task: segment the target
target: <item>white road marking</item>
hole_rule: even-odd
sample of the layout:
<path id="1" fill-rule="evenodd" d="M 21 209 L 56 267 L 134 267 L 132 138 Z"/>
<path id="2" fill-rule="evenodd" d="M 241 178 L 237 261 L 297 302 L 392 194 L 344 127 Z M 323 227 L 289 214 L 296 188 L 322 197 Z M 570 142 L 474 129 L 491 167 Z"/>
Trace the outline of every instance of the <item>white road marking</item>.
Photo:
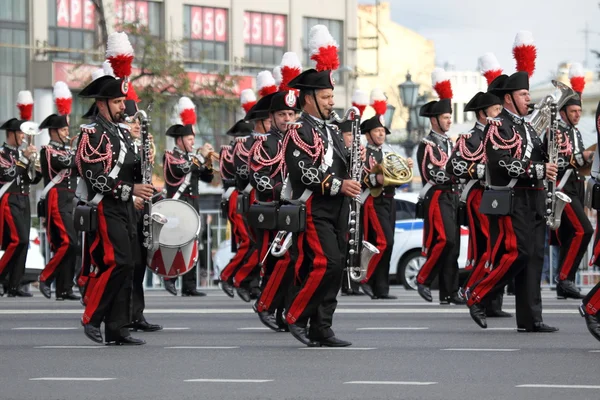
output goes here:
<path id="1" fill-rule="evenodd" d="M 184 380 L 184 382 L 191 382 L 212 383 L 262 383 L 273 382 L 273 380 L 259 379 L 186 379 L 188 380 Z"/>
<path id="2" fill-rule="evenodd" d="M 163 347 L 166 349 L 237 349 L 240 347 L 238 346 L 172 346 L 168 347 Z"/>
<path id="3" fill-rule="evenodd" d="M 79 346 L 73 345 L 49 345 L 47 346 L 36 346 L 33 348 L 38 349 L 101 349 L 106 348 L 105 346 L 97 345 L 96 346 L 90 345 L 83 345 Z"/>
<path id="4" fill-rule="evenodd" d="M 426 327 L 364 327 L 362 328 L 356 328 L 357 331 L 410 331 L 427 330 L 430 328 Z"/>
<path id="5" fill-rule="evenodd" d="M 303 350 L 328 350 L 347 351 L 361 351 L 370 350 L 374 350 L 377 348 L 367 347 L 328 347 L 325 346 L 321 347 L 303 347 L 298 349 Z"/>
<path id="6" fill-rule="evenodd" d="M 61 330 L 76 330 L 79 328 L 73 327 L 18 327 L 16 328 L 11 328 L 11 330 L 19 330 L 34 331 L 38 330 L 42 331 Z"/>
<path id="7" fill-rule="evenodd" d="M 168 331 L 174 331 L 187 330 L 191 329 L 188 327 L 164 327 L 163 330 Z"/>
<path id="8" fill-rule="evenodd" d="M 511 349 L 491 348 L 448 348 L 444 349 L 440 349 L 443 351 L 457 351 L 476 352 L 515 352 L 521 350 L 519 349 Z"/>
<path id="9" fill-rule="evenodd" d="M 246 331 L 266 331 L 270 330 L 269 328 L 265 327 L 240 327 L 242 328 L 237 328 L 237 330 Z"/>
<path id="10" fill-rule="evenodd" d="M 505 327 L 489 327 L 484 330 L 491 331 L 516 331 L 516 328 L 512 327 L 513 328 Z"/>
<path id="11" fill-rule="evenodd" d="M 421 386 L 434 385 L 438 382 L 429 382 L 407 381 L 350 381 L 348 382 L 344 382 L 344 384 L 355 384 L 378 385 L 406 385 Z"/>
<path id="12" fill-rule="evenodd" d="M 515 387 L 520 388 L 550 388 L 571 389 L 600 389 L 600 385 L 570 385 L 550 384 L 521 384 L 523 385 L 518 385 Z"/>
<path id="13" fill-rule="evenodd" d="M 588 352 L 593 353 L 600 353 L 600 350 L 591 350 Z"/>
<path id="14" fill-rule="evenodd" d="M 116 380 L 116 378 L 108 378 L 86 377 L 41 377 L 39 378 L 31 378 L 28 380 L 33 381 L 107 381 Z"/>

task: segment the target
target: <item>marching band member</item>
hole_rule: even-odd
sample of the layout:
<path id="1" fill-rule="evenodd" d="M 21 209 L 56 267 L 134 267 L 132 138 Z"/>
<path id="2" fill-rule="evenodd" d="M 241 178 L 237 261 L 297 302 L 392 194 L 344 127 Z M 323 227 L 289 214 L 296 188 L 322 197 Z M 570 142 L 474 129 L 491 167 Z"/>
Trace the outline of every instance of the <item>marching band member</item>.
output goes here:
<path id="1" fill-rule="evenodd" d="M 143 313 L 145 308 L 144 285 L 144 277 L 147 269 L 146 266 L 147 250 L 144 245 L 144 219 L 143 221 L 144 202 L 143 198 L 134 196 L 134 203 L 137 229 L 136 231 L 135 264 L 133 273 L 131 305 L 131 324 L 128 326 L 135 331 L 139 331 L 150 332 L 162 330 L 162 325 L 152 324 L 147 322 Z M 126 117 L 124 123 L 130 135 L 134 145 L 134 151 L 138 156 L 143 152 L 142 143 L 141 121 L 139 117 L 134 118 L 138 110 L 137 102 L 129 96 L 125 102 L 125 113 Z M 138 184 L 143 180 L 139 179 Z M 157 197 L 154 195 L 153 200 Z"/>
<path id="2" fill-rule="evenodd" d="M 191 205 L 198 211 L 200 210 L 199 181 L 210 183 L 214 176 L 210 160 L 204 163 L 196 156 L 192 155 L 195 141 L 194 125 L 196 121 L 195 107 L 189 98 L 184 97 L 179 100 L 180 117 L 183 123 L 174 125 L 167 130 L 166 135 L 174 138 L 175 146 L 173 150 L 165 152 L 164 161 L 164 177 L 167 190 L 167 198 L 172 198 L 185 183 L 187 174 L 191 174 L 190 184 L 181 193 L 180 199 Z M 204 296 L 207 294 L 197 291 L 196 265 L 182 277 L 182 296 Z M 175 285 L 177 278 L 164 280 L 166 290 L 170 293 L 176 295 L 177 291 Z"/>
<path id="3" fill-rule="evenodd" d="M 432 132 L 420 142 L 417 152 L 418 165 L 424 186 L 418 198 L 423 199 L 424 220 L 423 241 L 423 254 L 426 260 L 417 277 L 418 292 L 428 303 L 432 301 L 430 287 L 435 277 L 439 275 L 439 295 L 441 304 L 465 304 L 458 294 L 458 258 L 460 246 L 460 228 L 457 222 L 458 193 L 455 178 L 446 172 L 446 164 L 453 145 L 447 134 L 452 122 L 452 109 L 451 105 L 452 89 L 449 80 L 442 69 L 438 68 L 432 73 L 434 88 L 440 97 L 440 101 L 432 101 L 422 106 L 419 115 L 430 118 Z"/>
<path id="4" fill-rule="evenodd" d="M 0 237 L 2 241 L 2 247 L 5 251 L 0 261 L 0 295 L 7 291 L 9 297 L 31 297 L 32 294 L 22 289 L 20 283 L 24 273 L 29 242 L 29 235 L 31 222 L 30 201 L 29 196 L 31 184 L 36 185 L 43 177 L 37 169 L 33 170 L 31 164 L 38 152 L 35 146 L 29 145 L 23 150 L 19 150 L 24 142 L 25 134 L 22 129 L 24 123 L 30 120 L 32 115 L 33 101 L 30 91 L 23 91 L 18 94 L 17 105 L 20 111 L 20 119 L 13 118 L 5 122 L 0 128 L 6 131 L 6 141 L 0 149 L 0 180 L 2 184 L 0 191 Z"/>
<path id="5" fill-rule="evenodd" d="M 558 264 L 557 291 L 557 298 L 572 298 L 579 299 L 584 298 L 574 281 L 579 266 L 593 234 L 593 229 L 583 207 L 583 199 L 580 194 L 580 189 L 585 179 L 578 173 L 579 169 L 590 165 L 594 152 L 585 150 L 581 134 L 576 127 L 580 120 L 582 111 L 581 98 L 585 83 L 582 65 L 577 63 L 571 66 L 570 72 L 572 88 L 579 94 L 576 98 L 569 99 L 559 112 L 561 118 L 556 136 L 560 137 L 558 167 L 558 173 L 556 190 L 563 192 L 571 198 L 571 202 L 566 204 L 562 213 L 561 223 L 558 230 L 554 231 L 560 245 L 560 251 Z"/>
<path id="6" fill-rule="evenodd" d="M 327 124 L 334 106 L 333 93 L 334 88 L 333 71 L 340 65 L 336 53 L 333 60 L 325 55 L 324 48 L 338 47 L 324 25 L 316 25 L 310 31 L 311 54 L 317 61 L 317 69 L 306 70 L 289 83 L 288 87 L 300 90 L 300 103 L 303 113 L 296 124 L 289 128 L 284 146 L 286 166 L 289 172 L 289 183 L 292 189 L 292 198 L 296 201 L 305 201 L 306 213 L 306 231 L 294 235 L 299 255 L 303 260 L 296 272 L 296 280 L 300 285 L 299 291 L 287 309 L 286 320 L 291 334 L 299 341 L 308 346 L 347 347 L 352 343 L 338 338 L 331 328 L 333 316 L 337 305 L 336 297 L 340 287 L 346 252 L 346 230 L 349 216 L 348 197 L 354 198 L 360 194 L 360 183 L 349 178 L 349 156 L 338 130 Z"/>
<path id="7" fill-rule="evenodd" d="M 77 182 L 77 169 L 74 152 L 69 147 L 69 124 L 70 104 L 68 100 L 68 111 L 58 107 L 61 115 L 51 114 L 40 125 L 40 129 L 48 129 L 50 140 L 47 146 L 42 147 L 40 158 L 45 187 L 43 191 L 41 202 L 44 209 L 45 226 L 50 247 L 54 254 L 45 267 L 39 277 L 39 290 L 47 298 L 51 298 L 51 283 L 54 279 L 56 283 L 56 300 L 80 300 L 79 296 L 75 295 L 72 288 L 78 247 L 77 242 L 77 236 L 73 222 L 73 204 Z M 55 98 L 58 91 L 57 104 L 60 98 L 72 100 L 70 91 L 64 82 L 56 82 L 55 87 Z M 65 91 L 64 95 L 59 93 Z"/>
<path id="8" fill-rule="evenodd" d="M 489 174 L 488 186 L 498 192 L 512 190 L 513 195 L 499 201 L 512 201 L 512 210 L 505 215 L 496 215 L 487 210 L 489 224 L 492 271 L 472 288 L 468 303 L 472 319 L 482 328 L 487 328 L 484 302 L 499 291 L 514 277 L 515 283 L 517 329 L 521 332 L 553 332 L 559 329 L 543 324 L 540 287 L 546 224 L 545 217 L 545 196 L 543 179 L 555 180 L 558 166 L 544 162 L 546 155 L 541 141 L 532 127 L 523 118 L 527 113 L 530 100 L 528 72 L 520 71 L 510 76 L 502 75 L 496 78 L 500 82 L 494 92 L 502 94 L 503 108 L 496 121 L 487 125 L 483 135 L 488 138 L 486 146 Z M 490 208 L 510 208 L 509 204 L 500 204 L 496 198 Z"/>
<path id="9" fill-rule="evenodd" d="M 484 130 L 487 123 L 487 118 L 497 118 L 502 108 L 500 99 L 492 93 L 478 92 L 467 104 L 464 109 L 465 113 L 471 111 L 476 114 L 476 124 L 467 134 L 460 134 L 451 156 L 446 166 L 447 171 L 460 179 L 467 180 L 461 196 L 461 203 L 464 203 L 466 217 L 469 229 L 468 255 L 467 264 L 472 270 L 464 286 L 464 292 L 467 298 L 470 288 L 485 276 L 488 270 L 489 258 L 489 225 L 487 217 L 479 211 L 485 183 L 485 144 Z M 486 308 L 486 317 L 511 317 L 512 315 L 501 310 L 503 294 L 500 290 L 495 298 L 491 299 Z"/>
<path id="10" fill-rule="evenodd" d="M 234 151 L 235 142 L 233 139 L 228 146 L 223 146 L 220 155 L 220 171 L 225 192 L 223 197 L 226 202 L 227 217 L 231 225 L 231 233 L 232 252 L 235 254 L 228 264 L 222 270 L 220 276 L 220 281 L 221 287 L 227 296 L 234 298 L 233 277 L 242 265 L 252 245 L 250 237 L 247 230 L 245 222 L 241 214 L 237 212 L 237 203 L 239 192 L 236 188 L 235 176 Z M 233 138 L 250 136 L 253 129 L 253 124 L 240 119 L 225 133 Z"/>

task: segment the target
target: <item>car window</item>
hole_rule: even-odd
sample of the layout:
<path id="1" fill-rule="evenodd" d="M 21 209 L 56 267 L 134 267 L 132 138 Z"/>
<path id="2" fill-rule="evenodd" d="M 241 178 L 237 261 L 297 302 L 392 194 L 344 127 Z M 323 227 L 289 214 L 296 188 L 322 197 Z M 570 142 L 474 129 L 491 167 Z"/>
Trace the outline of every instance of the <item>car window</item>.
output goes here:
<path id="1" fill-rule="evenodd" d="M 415 210 L 416 206 L 414 203 L 402 200 L 395 199 L 396 207 L 396 220 L 400 220 L 415 219 Z"/>

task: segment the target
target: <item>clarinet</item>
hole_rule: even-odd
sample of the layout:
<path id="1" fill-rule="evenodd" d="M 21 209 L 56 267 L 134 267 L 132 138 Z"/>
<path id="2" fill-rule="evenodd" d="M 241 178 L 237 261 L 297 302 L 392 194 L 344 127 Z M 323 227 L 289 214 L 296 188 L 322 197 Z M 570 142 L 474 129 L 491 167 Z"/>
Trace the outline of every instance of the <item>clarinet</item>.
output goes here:
<path id="1" fill-rule="evenodd" d="M 149 139 L 148 126 L 150 121 L 145 111 L 139 110 L 132 118 L 134 119 L 140 117 L 141 121 L 141 146 L 142 150 L 141 155 L 141 162 L 142 184 L 152 184 L 152 166 L 151 151 L 152 145 Z M 144 200 L 143 219 L 143 246 L 147 249 L 152 248 L 153 243 L 152 220 L 152 199 Z"/>

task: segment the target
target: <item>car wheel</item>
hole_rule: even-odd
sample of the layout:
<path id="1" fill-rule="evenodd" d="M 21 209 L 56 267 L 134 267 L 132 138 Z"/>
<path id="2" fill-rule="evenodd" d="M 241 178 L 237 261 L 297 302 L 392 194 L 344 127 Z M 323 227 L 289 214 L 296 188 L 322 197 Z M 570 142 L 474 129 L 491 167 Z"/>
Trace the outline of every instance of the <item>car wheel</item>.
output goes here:
<path id="1" fill-rule="evenodd" d="M 421 254 L 420 250 L 416 250 L 410 252 L 403 257 L 399 263 L 397 275 L 404 286 L 408 290 L 417 290 L 417 284 L 416 282 L 417 276 L 424 263 L 426 259 Z"/>

